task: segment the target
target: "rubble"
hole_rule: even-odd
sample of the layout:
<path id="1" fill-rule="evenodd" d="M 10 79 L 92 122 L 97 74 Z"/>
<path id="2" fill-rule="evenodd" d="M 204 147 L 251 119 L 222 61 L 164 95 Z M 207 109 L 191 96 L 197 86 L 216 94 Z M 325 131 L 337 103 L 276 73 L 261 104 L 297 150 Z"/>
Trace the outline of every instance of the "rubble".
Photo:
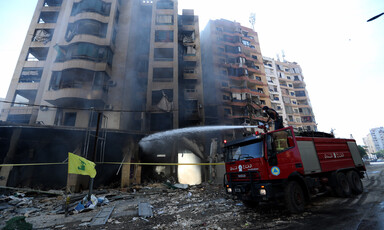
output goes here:
<path id="1" fill-rule="evenodd" d="M 26 193 L 18 194 L 14 193 L 0 196 L 0 223 L 4 223 L 14 217 L 22 215 L 28 223 L 33 224 L 33 228 L 52 229 L 56 228 L 63 229 L 111 229 L 115 227 L 107 227 L 117 225 L 121 228 L 138 229 L 240 229 L 254 228 L 253 221 L 265 222 L 260 225 L 269 228 L 289 222 L 300 217 L 292 217 L 280 206 L 269 208 L 262 207 L 254 210 L 249 209 L 240 202 L 228 196 L 220 185 L 205 184 L 189 186 L 185 188 L 172 188 L 167 184 L 155 183 L 141 186 L 137 185 L 129 189 L 119 190 L 109 190 L 95 191 L 90 203 L 87 199 L 87 193 L 75 194 L 70 194 L 69 216 L 65 218 L 64 209 L 65 196 L 58 195 L 54 197 L 42 193 L 32 196 Z M 89 210 L 85 212 L 87 204 Z M 0 224 L 0 228 L 4 226 Z"/>

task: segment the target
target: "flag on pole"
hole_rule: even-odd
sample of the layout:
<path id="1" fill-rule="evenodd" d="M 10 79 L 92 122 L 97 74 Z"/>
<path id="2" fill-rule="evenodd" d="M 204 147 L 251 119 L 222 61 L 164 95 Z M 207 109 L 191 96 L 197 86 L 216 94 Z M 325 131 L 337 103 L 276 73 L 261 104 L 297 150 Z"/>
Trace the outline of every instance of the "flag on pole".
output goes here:
<path id="1" fill-rule="evenodd" d="M 75 174 L 88 175 L 92 178 L 96 177 L 95 163 L 84 158 L 69 152 L 68 155 L 68 173 L 71 174 Z"/>

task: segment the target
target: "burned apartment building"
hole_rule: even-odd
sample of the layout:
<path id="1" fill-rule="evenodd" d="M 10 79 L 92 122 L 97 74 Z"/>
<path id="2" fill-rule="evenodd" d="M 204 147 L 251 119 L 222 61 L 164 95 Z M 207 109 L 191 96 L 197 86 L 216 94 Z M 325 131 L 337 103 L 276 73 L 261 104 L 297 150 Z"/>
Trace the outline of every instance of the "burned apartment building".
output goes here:
<path id="1" fill-rule="evenodd" d="M 25 154 L 33 158 L 39 151 L 28 145 L 23 151 L 16 147 L 19 136 L 39 143 L 39 130 L 51 129 L 45 133 L 43 138 L 48 138 L 56 133 L 63 133 L 58 141 L 65 141 L 65 149 L 44 149 L 47 155 L 57 155 L 56 160 L 64 160 L 68 151 L 74 151 L 93 160 L 102 161 L 139 161 L 138 141 L 144 136 L 155 132 L 182 127 L 195 126 L 204 124 L 202 76 L 198 18 L 192 10 L 184 10 L 182 15 L 178 15 L 178 0 L 39 0 L 36 7 L 6 98 L 9 103 L 3 105 L 0 121 L 3 127 L 7 127 L 8 139 L 17 138 L 2 145 L 1 162 L 6 160 L 16 163 L 11 155 Z M 27 133 L 12 134 L 12 127 L 36 129 L 36 134 L 28 132 L 31 136 L 27 137 Z M 132 169 L 124 166 L 121 173 L 132 174 Z M 87 154 L 92 151 L 96 153 L 90 158 Z M 171 147 L 169 151 L 178 151 Z M 96 132 L 98 126 L 100 133 Z M 72 137 L 65 140 L 68 135 Z"/>
<path id="2" fill-rule="evenodd" d="M 306 89 L 306 85 L 304 81 L 304 78 L 301 67 L 295 62 L 289 62 L 283 59 L 282 61 L 277 60 L 277 61 L 271 58 L 264 57 L 264 64 L 267 76 L 269 90 L 271 95 L 271 103 L 273 108 L 282 115 L 285 126 L 291 126 L 298 131 L 317 131 L 317 125 L 308 93 Z"/>
<path id="3" fill-rule="evenodd" d="M 260 121 L 266 121 L 262 113 L 262 106 L 271 106 L 268 88 L 258 36 L 257 32 L 249 28 L 242 26 L 237 22 L 220 19 L 220 20 L 210 20 L 202 33 L 202 52 L 205 100 L 205 115 L 206 123 L 211 125 L 216 124 L 238 125 L 245 124 L 255 125 Z"/>

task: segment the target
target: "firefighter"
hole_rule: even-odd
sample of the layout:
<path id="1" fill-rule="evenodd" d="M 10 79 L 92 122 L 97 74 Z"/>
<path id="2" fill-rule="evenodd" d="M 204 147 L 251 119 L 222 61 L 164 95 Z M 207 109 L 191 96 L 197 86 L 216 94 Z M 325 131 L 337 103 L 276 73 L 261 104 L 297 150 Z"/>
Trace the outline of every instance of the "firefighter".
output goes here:
<path id="1" fill-rule="evenodd" d="M 274 109 L 267 107 L 269 106 L 265 106 L 262 108 L 264 111 L 268 116 L 267 124 L 271 119 L 274 121 L 275 126 L 275 130 L 279 129 L 284 128 L 283 122 L 281 117 Z"/>

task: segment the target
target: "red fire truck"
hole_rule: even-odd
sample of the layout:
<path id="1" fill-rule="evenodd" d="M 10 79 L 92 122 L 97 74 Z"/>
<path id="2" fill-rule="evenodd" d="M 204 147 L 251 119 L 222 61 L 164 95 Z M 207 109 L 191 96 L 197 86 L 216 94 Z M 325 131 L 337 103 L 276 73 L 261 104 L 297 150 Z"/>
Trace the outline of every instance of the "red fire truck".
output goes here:
<path id="1" fill-rule="evenodd" d="M 330 191 L 338 196 L 347 197 L 353 194 L 361 194 L 364 188 L 360 178 L 364 178 L 365 167 L 358 150 L 355 140 L 351 139 L 339 139 L 323 133 L 323 137 L 319 137 L 319 133 L 312 132 L 312 135 L 295 134 L 292 127 L 288 127 L 274 131 L 250 136 L 239 140 L 235 140 L 224 145 L 224 152 L 226 160 L 226 166 L 225 183 L 226 191 L 241 200 L 247 205 L 270 200 L 284 201 L 287 208 L 293 213 L 298 213 L 304 211 L 305 205 L 313 195 Z"/>

